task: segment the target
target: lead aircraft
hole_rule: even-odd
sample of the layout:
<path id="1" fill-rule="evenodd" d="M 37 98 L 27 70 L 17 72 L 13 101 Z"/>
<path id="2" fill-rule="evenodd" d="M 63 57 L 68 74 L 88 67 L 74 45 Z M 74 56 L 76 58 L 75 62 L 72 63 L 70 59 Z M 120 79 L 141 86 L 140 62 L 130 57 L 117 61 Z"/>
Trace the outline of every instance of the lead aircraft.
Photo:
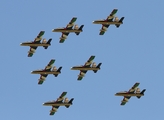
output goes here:
<path id="1" fill-rule="evenodd" d="M 84 25 L 81 25 L 79 28 L 78 25 L 74 25 L 74 24 L 77 19 L 76 17 L 73 17 L 71 21 L 69 22 L 65 28 L 61 28 L 53 29 L 52 32 L 62 32 L 62 37 L 61 35 L 59 43 L 63 43 L 67 38 L 67 37 L 71 31 L 72 32 L 73 32 L 77 35 L 81 34 L 79 33 L 83 31 L 82 28 L 83 30 Z"/>
<path id="2" fill-rule="evenodd" d="M 107 18 L 103 20 L 96 20 L 92 22 L 95 24 L 102 24 L 102 29 L 101 27 L 99 35 L 104 35 L 104 34 L 107 30 L 108 27 L 113 24 L 114 24 L 118 29 L 120 25 L 123 24 L 124 17 L 123 16 L 120 20 L 118 17 L 115 17 L 116 12 L 117 14 L 118 9 L 113 9 L 113 10 Z"/>
<path id="3" fill-rule="evenodd" d="M 56 111 L 57 113 L 57 109 L 61 106 L 65 106 L 67 108 L 71 107 L 69 106 L 73 104 L 74 103 L 72 103 L 74 99 L 73 97 L 70 101 L 68 98 L 64 98 L 67 93 L 68 92 L 63 92 L 56 101 L 51 101 L 43 103 L 44 106 L 52 106 L 52 109 L 50 111 L 50 115 L 54 115 L 55 113 Z"/>
<path id="4" fill-rule="evenodd" d="M 24 42 L 19 45 L 24 46 L 30 46 L 30 50 L 28 52 L 28 57 L 32 57 L 36 50 L 38 46 L 43 46 L 46 50 L 51 44 L 52 39 L 51 38 L 47 41 L 44 37 L 43 41 L 42 38 L 43 34 L 44 36 L 45 31 L 40 31 L 40 32 L 36 38 L 35 37 L 34 41 L 28 42 Z M 41 39 L 42 41 L 41 43 Z"/>
<path id="5" fill-rule="evenodd" d="M 71 67 L 71 70 L 80 70 L 80 72 L 78 76 L 78 79 L 76 80 L 82 80 L 83 76 L 84 77 L 88 70 L 92 70 L 95 74 L 99 69 L 100 71 L 100 67 L 102 63 L 99 63 L 97 66 L 95 62 L 93 62 L 94 58 L 95 58 L 95 56 L 91 56 L 88 60 L 84 65 Z"/>
<path id="6" fill-rule="evenodd" d="M 60 67 L 57 69 L 55 65 L 51 71 L 51 69 L 55 61 L 55 59 L 51 59 L 47 66 L 46 65 L 45 69 L 31 71 L 32 74 L 40 74 L 40 78 L 38 82 L 38 84 L 42 84 L 45 80 L 48 75 L 49 74 L 53 74 L 56 78 L 58 75 L 59 73 L 60 75 L 62 67 Z"/>
<path id="7" fill-rule="evenodd" d="M 135 96 L 139 99 L 142 97 L 140 96 L 144 96 L 144 91 L 145 93 L 146 89 L 143 89 L 140 93 L 140 89 L 138 87 L 140 83 L 136 82 L 138 83 L 135 83 L 131 89 L 129 91 L 119 92 L 114 95 L 119 96 L 124 96 L 123 100 L 121 101 L 121 105 L 125 105 L 132 96 Z"/>

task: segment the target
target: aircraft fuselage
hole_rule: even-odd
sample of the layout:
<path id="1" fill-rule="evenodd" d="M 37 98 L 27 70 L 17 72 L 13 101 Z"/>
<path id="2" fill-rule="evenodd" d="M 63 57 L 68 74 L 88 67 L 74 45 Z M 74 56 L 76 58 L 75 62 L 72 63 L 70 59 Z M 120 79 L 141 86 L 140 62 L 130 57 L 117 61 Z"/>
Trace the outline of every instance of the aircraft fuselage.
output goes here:
<path id="1" fill-rule="evenodd" d="M 100 68 L 92 67 L 84 67 L 78 66 L 80 67 L 76 66 L 78 67 L 72 67 L 71 70 L 100 70 Z"/>
<path id="2" fill-rule="evenodd" d="M 115 96 L 145 96 L 143 94 L 137 93 L 116 93 Z"/>
<path id="3" fill-rule="evenodd" d="M 62 28 L 64 29 L 53 29 L 52 32 L 69 32 L 67 33 L 74 32 L 82 32 L 82 30 L 78 30 L 77 28 L 77 30 L 73 29 L 66 29 Z"/>
<path id="4" fill-rule="evenodd" d="M 71 105 L 73 104 L 67 103 L 60 103 L 50 102 L 46 102 L 42 104 L 45 106 L 62 106 Z"/>
<path id="5" fill-rule="evenodd" d="M 36 70 L 31 72 L 33 74 L 60 74 L 60 72 L 54 71 L 48 71 L 40 70 Z"/>
<path id="6" fill-rule="evenodd" d="M 114 21 L 110 22 L 112 21 L 108 22 L 110 21 L 99 20 L 95 20 L 97 21 L 93 21 L 93 24 L 103 24 L 107 25 L 114 24 L 124 24 L 122 22 L 118 22 Z"/>
<path id="7" fill-rule="evenodd" d="M 35 43 L 29 42 L 25 42 L 20 44 L 22 46 L 36 46 L 34 47 L 41 46 L 50 46 L 50 44 L 42 43 Z"/>

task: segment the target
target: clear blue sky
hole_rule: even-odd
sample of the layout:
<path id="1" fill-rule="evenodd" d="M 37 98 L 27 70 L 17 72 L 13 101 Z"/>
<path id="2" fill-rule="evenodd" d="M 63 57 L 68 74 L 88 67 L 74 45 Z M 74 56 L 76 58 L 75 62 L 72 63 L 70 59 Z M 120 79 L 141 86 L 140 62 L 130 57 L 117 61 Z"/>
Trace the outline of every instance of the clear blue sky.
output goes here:
<path id="1" fill-rule="evenodd" d="M 52 120 L 56 119 L 65 120 L 129 120 L 144 120 L 142 119 L 152 120 L 156 119 L 163 120 L 163 106 L 164 96 L 163 98 L 164 70 L 164 23 L 163 25 L 164 17 L 163 13 L 164 9 L 164 1 L 158 0 L 131 1 L 127 0 L 122 1 L 118 0 L 111 1 L 107 0 L 64 0 L 60 1 L 50 0 L 31 0 L 27 1 L 17 0 L 13 1 L 9 0 L 1 0 L 0 9 L 1 17 L 0 21 L 1 25 L 0 30 L 1 47 L 0 54 L 1 52 L 0 63 L 1 68 L 0 99 L 0 120 Z M 110 26 L 104 36 L 99 36 L 100 25 L 91 24 L 93 20 L 101 19 L 105 19 L 115 7 L 118 9 L 116 16 L 120 17 L 125 16 L 124 24 L 117 28 L 114 26 Z M 79 25 L 84 24 L 84 31 L 78 36 L 72 33 L 68 37 L 66 41 L 62 44 L 58 43 L 61 33 L 52 33 L 52 29 L 60 27 L 65 27 L 72 17 L 78 17 L 76 23 Z M 41 30 L 45 30 L 44 38 L 52 38 L 52 45 L 46 50 L 41 47 L 38 48 L 32 58 L 28 58 L 27 53 L 30 47 L 24 47 L 20 46 L 20 42 L 33 41 L 34 39 Z M 32 70 L 44 68 L 51 59 L 56 59 L 55 66 L 63 66 L 62 73 L 56 78 L 50 74 L 41 86 L 37 85 L 39 75 L 34 75 L 30 73 Z M 95 63 L 102 62 L 101 70 L 95 74 L 89 70 L 82 81 L 77 81 L 77 76 L 80 72 L 69 70 L 73 65 L 82 65 L 91 55 L 95 55 Z M 73 105 L 68 109 L 64 107 L 60 107 L 54 116 L 49 116 L 50 107 L 42 106 L 42 103 L 51 100 L 55 100 L 63 91 L 67 91 L 67 98 L 74 98 Z M 123 97 L 114 96 L 115 93 L 120 91 L 129 90 L 135 82 L 140 82 L 140 89 L 146 89 L 145 96 L 140 99 L 135 98 L 131 98 L 125 106 L 119 106 Z"/>

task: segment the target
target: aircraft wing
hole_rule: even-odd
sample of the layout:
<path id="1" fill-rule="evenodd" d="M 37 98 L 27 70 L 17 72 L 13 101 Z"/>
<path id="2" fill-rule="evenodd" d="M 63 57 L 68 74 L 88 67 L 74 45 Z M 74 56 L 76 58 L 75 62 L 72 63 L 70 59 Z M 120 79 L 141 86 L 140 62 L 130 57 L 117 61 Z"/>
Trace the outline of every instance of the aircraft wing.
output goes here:
<path id="1" fill-rule="evenodd" d="M 96 56 L 91 56 L 85 64 L 84 67 L 89 67 L 92 63 L 95 57 Z"/>
<path id="2" fill-rule="evenodd" d="M 57 109 L 61 106 L 52 106 L 52 110 L 50 111 L 50 115 L 54 115 L 55 113 L 56 111 L 57 113 Z"/>
<path id="3" fill-rule="evenodd" d="M 63 101 L 65 96 L 67 93 L 68 92 L 64 92 L 58 97 L 56 102 L 62 102 Z"/>
<path id="4" fill-rule="evenodd" d="M 131 97 L 129 96 L 124 96 L 123 100 L 122 100 L 120 105 L 125 105 Z"/>
<path id="5" fill-rule="evenodd" d="M 46 71 L 50 71 L 55 61 L 55 59 L 51 59 L 47 66 L 45 68 Z"/>
<path id="6" fill-rule="evenodd" d="M 134 93 L 137 88 L 138 87 L 140 83 L 135 83 L 132 88 L 127 92 L 132 93 Z"/>
<path id="7" fill-rule="evenodd" d="M 77 19 L 77 17 L 73 17 L 69 23 L 67 24 L 66 28 L 72 28 L 73 27 L 75 22 Z"/>
<path id="8" fill-rule="evenodd" d="M 113 20 L 113 17 L 114 19 L 116 12 L 117 14 L 118 9 L 113 9 L 113 10 L 107 18 L 106 20 L 109 21 Z"/>
<path id="9" fill-rule="evenodd" d="M 104 33 L 108 30 L 106 29 L 110 26 L 108 25 L 103 24 L 101 29 L 100 30 L 99 36 L 100 35 L 104 35 Z"/>
<path id="10" fill-rule="evenodd" d="M 63 32 L 60 38 L 59 44 L 60 43 L 64 43 L 64 42 L 69 34 L 70 33 Z"/>
<path id="11" fill-rule="evenodd" d="M 38 84 L 41 84 L 39 85 L 43 84 L 44 81 L 48 75 L 49 74 L 42 74 L 41 73 L 40 78 L 38 82 Z"/>
<path id="12" fill-rule="evenodd" d="M 34 41 L 34 43 L 39 42 L 41 41 L 43 34 L 44 36 L 45 31 L 40 31 L 40 32 L 37 36 Z"/>
<path id="13" fill-rule="evenodd" d="M 81 70 L 78 76 L 78 79 L 76 80 L 82 80 L 85 75 L 87 72 L 88 71 L 82 70 Z"/>
<path id="14" fill-rule="evenodd" d="M 30 45 L 30 50 L 28 52 L 28 57 L 32 57 L 35 52 L 35 49 L 36 51 L 37 47 L 31 47 Z"/>

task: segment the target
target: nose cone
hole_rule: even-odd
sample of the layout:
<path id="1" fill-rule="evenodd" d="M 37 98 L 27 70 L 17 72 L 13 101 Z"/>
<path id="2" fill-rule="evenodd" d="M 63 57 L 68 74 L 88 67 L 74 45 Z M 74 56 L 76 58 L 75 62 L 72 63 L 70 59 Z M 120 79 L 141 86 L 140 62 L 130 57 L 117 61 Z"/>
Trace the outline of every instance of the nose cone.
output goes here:
<path id="1" fill-rule="evenodd" d="M 117 93 L 114 95 L 117 96 L 119 94 Z"/>
<path id="2" fill-rule="evenodd" d="M 23 43 L 20 43 L 20 45 L 23 45 Z"/>
<path id="3" fill-rule="evenodd" d="M 95 21 L 92 22 L 95 23 Z"/>
<path id="4" fill-rule="evenodd" d="M 44 105 L 46 105 L 46 103 L 41 104 Z"/>

